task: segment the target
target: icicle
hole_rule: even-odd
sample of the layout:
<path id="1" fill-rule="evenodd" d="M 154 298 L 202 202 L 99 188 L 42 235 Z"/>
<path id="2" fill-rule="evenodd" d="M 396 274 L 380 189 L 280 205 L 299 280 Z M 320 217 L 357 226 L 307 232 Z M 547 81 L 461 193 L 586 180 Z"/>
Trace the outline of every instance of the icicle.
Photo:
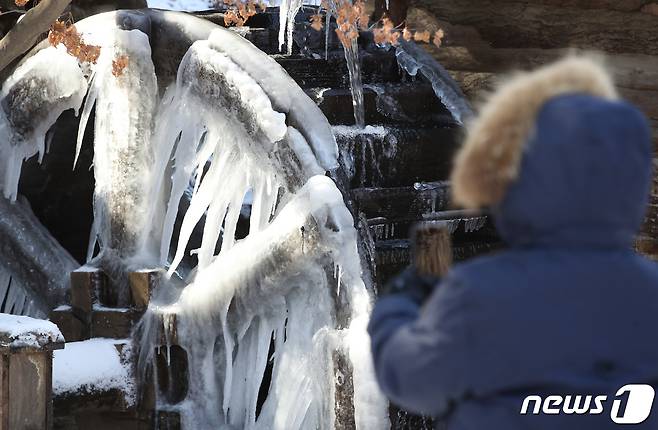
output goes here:
<path id="1" fill-rule="evenodd" d="M 344 46 L 344 53 L 348 69 L 350 84 L 350 90 L 352 95 L 355 123 L 358 128 L 365 128 L 365 119 L 364 104 L 363 87 L 360 66 L 358 42 L 357 39 L 353 39 L 349 47 Z"/>
<path id="2" fill-rule="evenodd" d="M 326 10 L 325 32 L 325 60 L 328 60 L 328 53 L 330 37 L 331 23 L 331 12 L 330 10 Z"/>
<path id="3" fill-rule="evenodd" d="M 80 118 L 77 135 L 76 148 L 73 165 L 74 170 L 81 151 L 84 135 L 90 114 L 98 96 L 99 86 L 96 85 L 95 80 L 95 73 L 93 73 L 89 85 L 89 90 L 86 97 L 81 117 Z"/>
<path id="4" fill-rule="evenodd" d="M 293 47 L 293 34 L 295 23 L 295 18 L 302 5 L 302 0 L 282 0 L 280 5 L 279 16 L 279 50 L 281 51 L 285 42 L 287 49 L 287 55 L 291 55 Z"/>

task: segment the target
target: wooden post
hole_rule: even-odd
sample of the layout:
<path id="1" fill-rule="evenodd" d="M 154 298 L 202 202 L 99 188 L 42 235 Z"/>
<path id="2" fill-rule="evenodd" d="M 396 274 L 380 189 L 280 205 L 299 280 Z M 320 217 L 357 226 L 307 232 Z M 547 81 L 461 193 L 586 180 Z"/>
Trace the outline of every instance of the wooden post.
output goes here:
<path id="1" fill-rule="evenodd" d="M 64 339 L 56 326 L 50 322 L 0 313 L 0 430 L 28 429 L 33 430 L 50 430 L 53 424 L 52 411 L 52 351 L 64 348 Z M 49 325 L 53 327 L 45 331 L 42 325 Z M 21 326 L 26 328 L 20 330 Z"/>
<path id="2" fill-rule="evenodd" d="M 81 339 L 89 339 L 91 335 L 92 312 L 94 303 L 98 302 L 100 297 L 104 297 L 107 301 L 109 293 L 108 282 L 106 275 L 100 269 L 94 268 L 88 268 L 84 269 L 80 269 L 71 272 L 71 306 L 73 315 L 79 319 L 82 323 L 82 328 Z"/>
<path id="3" fill-rule="evenodd" d="M 414 265 L 420 273 L 440 277 L 444 276 L 448 271 L 452 263 L 452 253 L 450 233 L 445 225 L 440 222 L 422 222 L 415 225 L 412 231 L 412 257 Z"/>
<path id="4" fill-rule="evenodd" d="M 150 269 L 146 270 L 142 270 L 129 273 L 128 277 L 129 281 L 133 304 L 134 308 L 140 310 L 145 310 L 148 306 L 153 292 L 158 285 L 162 271 L 157 269 Z"/>

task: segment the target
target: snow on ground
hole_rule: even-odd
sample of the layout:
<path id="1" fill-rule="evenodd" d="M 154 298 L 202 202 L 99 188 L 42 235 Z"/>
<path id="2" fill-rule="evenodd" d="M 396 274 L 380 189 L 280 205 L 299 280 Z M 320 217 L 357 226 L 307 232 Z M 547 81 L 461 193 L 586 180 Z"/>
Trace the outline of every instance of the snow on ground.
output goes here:
<path id="1" fill-rule="evenodd" d="M 30 347 L 39 348 L 49 343 L 58 342 L 64 342 L 64 338 L 56 325 L 49 321 L 25 316 L 21 316 L 6 314 L 0 314 L 0 347 L 8 347 L 15 348 Z"/>
<path id="2" fill-rule="evenodd" d="M 130 355 L 130 340 L 121 340 L 101 338 L 94 338 L 83 341 L 66 343 L 65 349 L 54 351 L 53 370 L 53 394 L 58 395 L 80 392 L 101 392 L 113 389 L 119 389 L 124 392 L 126 400 L 131 404 L 135 398 L 135 388 L 129 361 L 125 358 Z M 123 346 L 123 353 L 119 352 L 116 345 Z"/>

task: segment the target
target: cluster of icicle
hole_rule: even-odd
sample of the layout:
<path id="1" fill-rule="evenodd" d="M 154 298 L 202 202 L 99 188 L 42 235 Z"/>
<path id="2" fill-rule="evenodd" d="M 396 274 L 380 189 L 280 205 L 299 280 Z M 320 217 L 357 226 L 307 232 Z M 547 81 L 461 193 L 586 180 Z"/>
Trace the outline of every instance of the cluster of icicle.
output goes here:
<path id="1" fill-rule="evenodd" d="M 46 47 L 23 63 L 2 89 L 3 95 L 23 89 L 39 106 L 24 110 L 34 128 L 19 130 L 20 118 L 0 117 L 0 153 L 5 156 L 2 185 L 6 196 L 15 197 L 21 160 L 46 150 L 43 136 L 62 111 L 82 108 L 78 146 L 79 152 L 85 127 L 95 104 L 94 143 L 95 217 L 89 256 L 97 240 L 101 252 L 90 262 L 112 271 L 164 265 L 169 271 L 138 328 L 141 335 L 141 364 L 147 368 L 157 347 L 169 347 L 160 340 L 174 337 L 189 355 L 189 392 L 181 403 L 168 406 L 162 398 L 159 407 L 179 410 L 186 429 L 285 429 L 334 428 L 337 410 L 349 406 L 337 403 L 343 381 L 350 377 L 354 391 L 347 393 L 354 408 L 354 423 L 358 429 L 387 428 L 387 406 L 374 381 L 366 328 L 371 299 L 362 279 L 353 220 L 334 182 L 323 174 L 334 163 L 337 151 L 333 138 L 322 149 L 315 140 L 312 121 L 303 133 L 288 124 L 295 113 L 275 111 L 271 101 L 294 103 L 297 91 L 288 90 L 289 82 L 265 82 L 243 66 L 269 60 L 238 47 L 226 30 L 215 30 L 208 40 L 194 42 L 181 62 L 176 81 L 160 98 L 148 38 L 141 31 L 79 25 L 89 42 L 102 46 L 98 64 L 86 71 L 61 49 Z M 235 241 L 236 226 L 246 207 L 250 213 L 248 237 Z M 130 64 L 119 77 L 111 76 L 112 59 L 127 54 Z M 272 369 L 265 403 L 258 403 L 268 361 Z M 203 227 L 198 249 L 189 249 L 194 229 Z M 178 209 L 186 195 L 189 206 L 183 214 Z"/>

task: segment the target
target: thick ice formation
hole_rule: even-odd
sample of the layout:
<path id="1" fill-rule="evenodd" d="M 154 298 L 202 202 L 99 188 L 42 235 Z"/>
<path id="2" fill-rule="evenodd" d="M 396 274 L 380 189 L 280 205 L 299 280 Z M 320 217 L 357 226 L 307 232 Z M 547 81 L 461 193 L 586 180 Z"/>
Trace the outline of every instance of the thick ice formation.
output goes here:
<path id="1" fill-rule="evenodd" d="M 143 236 L 148 233 L 148 209 L 151 197 L 146 191 L 150 189 L 153 150 L 150 140 L 157 93 L 157 85 L 148 36 L 137 30 L 117 30 L 104 31 L 98 41 L 101 45 L 101 54 L 96 66 L 83 112 L 79 129 L 77 151 L 79 153 L 84 131 L 91 109 L 95 104 L 94 145 L 94 172 L 95 182 L 94 205 L 94 230 L 92 234 L 101 244 L 102 259 L 110 254 L 123 259 L 135 258 L 137 253 L 147 240 Z M 120 56 L 128 56 L 129 64 L 119 76 L 112 75 L 112 62 Z"/>
<path id="2" fill-rule="evenodd" d="M 160 172 L 152 195 L 158 195 L 161 191 L 170 158 L 174 161 L 171 190 L 163 223 L 159 262 L 166 263 L 180 200 L 191 179 L 195 180 L 194 193 L 182 223 L 175 254 L 169 270 L 171 275 L 183 258 L 186 246 L 194 228 L 204 215 L 206 219 L 201 247 L 198 253 L 199 269 L 206 267 L 213 256 L 223 227 L 221 250 L 228 250 L 233 245 L 236 227 L 245 194 L 251 190 L 252 202 L 249 232 L 256 232 L 269 221 L 281 187 L 285 190 L 296 187 L 312 174 L 323 173 L 304 138 L 296 129 L 286 126 L 286 115 L 274 110 L 269 99 L 258 83 L 233 62 L 229 56 L 216 50 L 209 41 L 199 41 L 194 43 L 181 63 L 176 88 L 158 117 L 155 139 L 158 143 L 155 172 Z M 274 157 L 288 154 L 288 158 L 282 162 Z M 157 224 L 159 219 L 155 215 L 152 220 Z M 203 172 L 209 160 L 209 168 Z"/>
<path id="3" fill-rule="evenodd" d="M 15 201 L 23 161 L 38 153 L 40 161 L 46 151 L 45 134 L 62 112 L 68 109 L 79 109 L 87 89 L 87 83 L 77 61 L 56 48 L 50 47 L 42 50 L 22 63 L 4 83 L 0 92 L 0 181 L 5 197 Z"/>
<path id="4" fill-rule="evenodd" d="M 333 428 L 334 420 L 336 380 L 341 372 L 353 372 L 355 423 L 359 429 L 386 429 L 386 403 L 376 386 L 370 360 L 366 326 L 370 308 L 370 298 L 360 277 L 360 268 L 352 217 L 342 201 L 342 196 L 332 181 L 324 176 L 313 176 L 261 231 L 235 244 L 229 252 L 221 253 L 204 269 L 199 270 L 177 300 L 152 308 L 151 319 L 144 322 L 146 332 L 156 331 L 160 320 L 169 321 L 175 314 L 178 342 L 189 354 L 190 392 L 184 405 L 177 406 L 184 416 L 186 428 L 214 428 L 225 423 L 240 428 L 286 429 Z M 268 360 L 272 360 L 272 374 L 267 397 L 258 416 L 255 409 Z M 347 356 L 351 369 L 337 368 L 334 354 Z M 351 310 L 347 316 L 335 314 L 336 302 Z M 217 399 L 222 409 L 208 407 L 208 398 Z M 152 346 L 142 345 L 143 355 L 153 350 Z M 274 346 L 274 355 L 269 357 L 271 341 Z M 160 338 L 156 332 L 146 339 Z"/>
<path id="5" fill-rule="evenodd" d="M 152 363 L 154 351 L 175 341 L 187 351 L 189 366 L 189 390 L 184 401 L 174 406 L 159 398 L 159 407 L 180 409 L 187 429 L 234 428 L 286 429 L 333 428 L 338 408 L 353 407 L 356 429 L 387 428 L 387 405 L 376 386 L 370 360 L 366 330 L 371 298 L 361 278 L 354 222 L 337 187 L 324 173 L 337 166 L 337 148 L 331 128 L 317 107 L 272 59 L 232 32 L 220 29 L 193 44 L 180 62 L 177 79 L 159 101 L 152 59 L 162 54 L 150 51 L 148 36 L 138 30 L 115 30 L 112 15 L 96 19 L 93 28 L 81 23 L 89 42 L 101 44 L 101 59 L 91 71 L 91 83 L 80 125 L 82 131 L 95 103 L 95 171 L 96 179 L 94 236 L 98 236 L 101 252 L 91 264 L 119 272 L 142 265 L 164 265 L 169 271 L 140 326 L 142 365 Z M 246 194 L 250 196 L 249 235 L 236 241 L 236 232 Z M 153 26 L 177 23 L 177 14 L 148 11 Z M 111 61 L 121 55 L 129 56 L 128 68 L 118 77 L 110 74 Z M 195 228 L 202 230 L 199 248 L 191 251 L 189 243 Z M 179 213 L 183 196 L 189 201 L 185 213 Z M 345 378 L 353 380 L 353 392 L 343 385 Z"/>
<path id="6" fill-rule="evenodd" d="M 168 161 L 172 159 L 171 187 L 163 187 L 168 178 L 158 178 L 155 196 L 164 188 L 171 189 L 162 229 L 161 262 L 171 261 L 168 275 L 175 275 L 195 226 L 205 217 L 201 247 L 195 251 L 199 260 L 179 298 L 171 300 L 172 292 L 161 292 L 166 298 L 152 307 L 150 317 L 143 322 L 142 362 L 149 362 L 161 322 L 175 318 L 178 343 L 187 350 L 190 370 L 190 391 L 184 405 L 177 406 L 184 415 L 187 428 L 213 428 L 226 423 L 241 428 L 294 429 L 333 427 L 335 371 L 331 350 L 349 357 L 356 387 L 355 418 L 361 428 L 385 428 L 385 402 L 375 387 L 369 356 L 359 349 L 368 344 L 365 323 L 369 310 L 369 296 L 361 279 L 353 222 L 334 183 L 325 176 L 304 136 L 293 127 L 286 127 L 286 115 L 275 110 L 263 88 L 225 53 L 218 50 L 212 40 L 195 42 L 182 61 L 175 89 L 170 90 L 158 120 L 154 139 L 158 144 L 155 170 L 165 172 Z M 179 202 L 192 179 L 194 185 L 190 205 L 182 221 L 172 261 L 167 259 Z M 248 238 L 235 243 L 236 227 L 246 193 L 252 198 Z M 273 360 L 269 394 L 256 418 L 258 396 L 268 360 Z M 344 301 L 343 307 L 355 313 L 343 320 L 355 326 L 340 327 L 335 314 L 336 300 Z M 338 300 L 331 294 L 332 284 L 337 296 L 340 284 L 344 291 Z M 208 407 L 208 399 L 216 399 L 221 408 Z M 340 267 L 340 279 L 334 279 L 332 267 Z M 271 341 L 274 346 L 274 356 L 269 358 Z M 327 142 L 333 152 L 333 139 Z"/>
<path id="7" fill-rule="evenodd" d="M 246 39 L 239 37 L 228 31 L 214 31 L 209 38 L 210 45 L 216 50 L 225 54 L 243 70 L 247 71 L 250 76 L 258 83 L 270 100 L 274 110 L 286 114 L 286 123 L 295 128 L 304 136 L 319 166 L 326 170 L 331 170 L 337 168 L 338 149 L 326 118 L 320 109 L 304 92 L 280 65 L 272 58 L 261 53 L 257 55 L 245 55 L 246 52 L 254 52 L 254 47 Z"/>

